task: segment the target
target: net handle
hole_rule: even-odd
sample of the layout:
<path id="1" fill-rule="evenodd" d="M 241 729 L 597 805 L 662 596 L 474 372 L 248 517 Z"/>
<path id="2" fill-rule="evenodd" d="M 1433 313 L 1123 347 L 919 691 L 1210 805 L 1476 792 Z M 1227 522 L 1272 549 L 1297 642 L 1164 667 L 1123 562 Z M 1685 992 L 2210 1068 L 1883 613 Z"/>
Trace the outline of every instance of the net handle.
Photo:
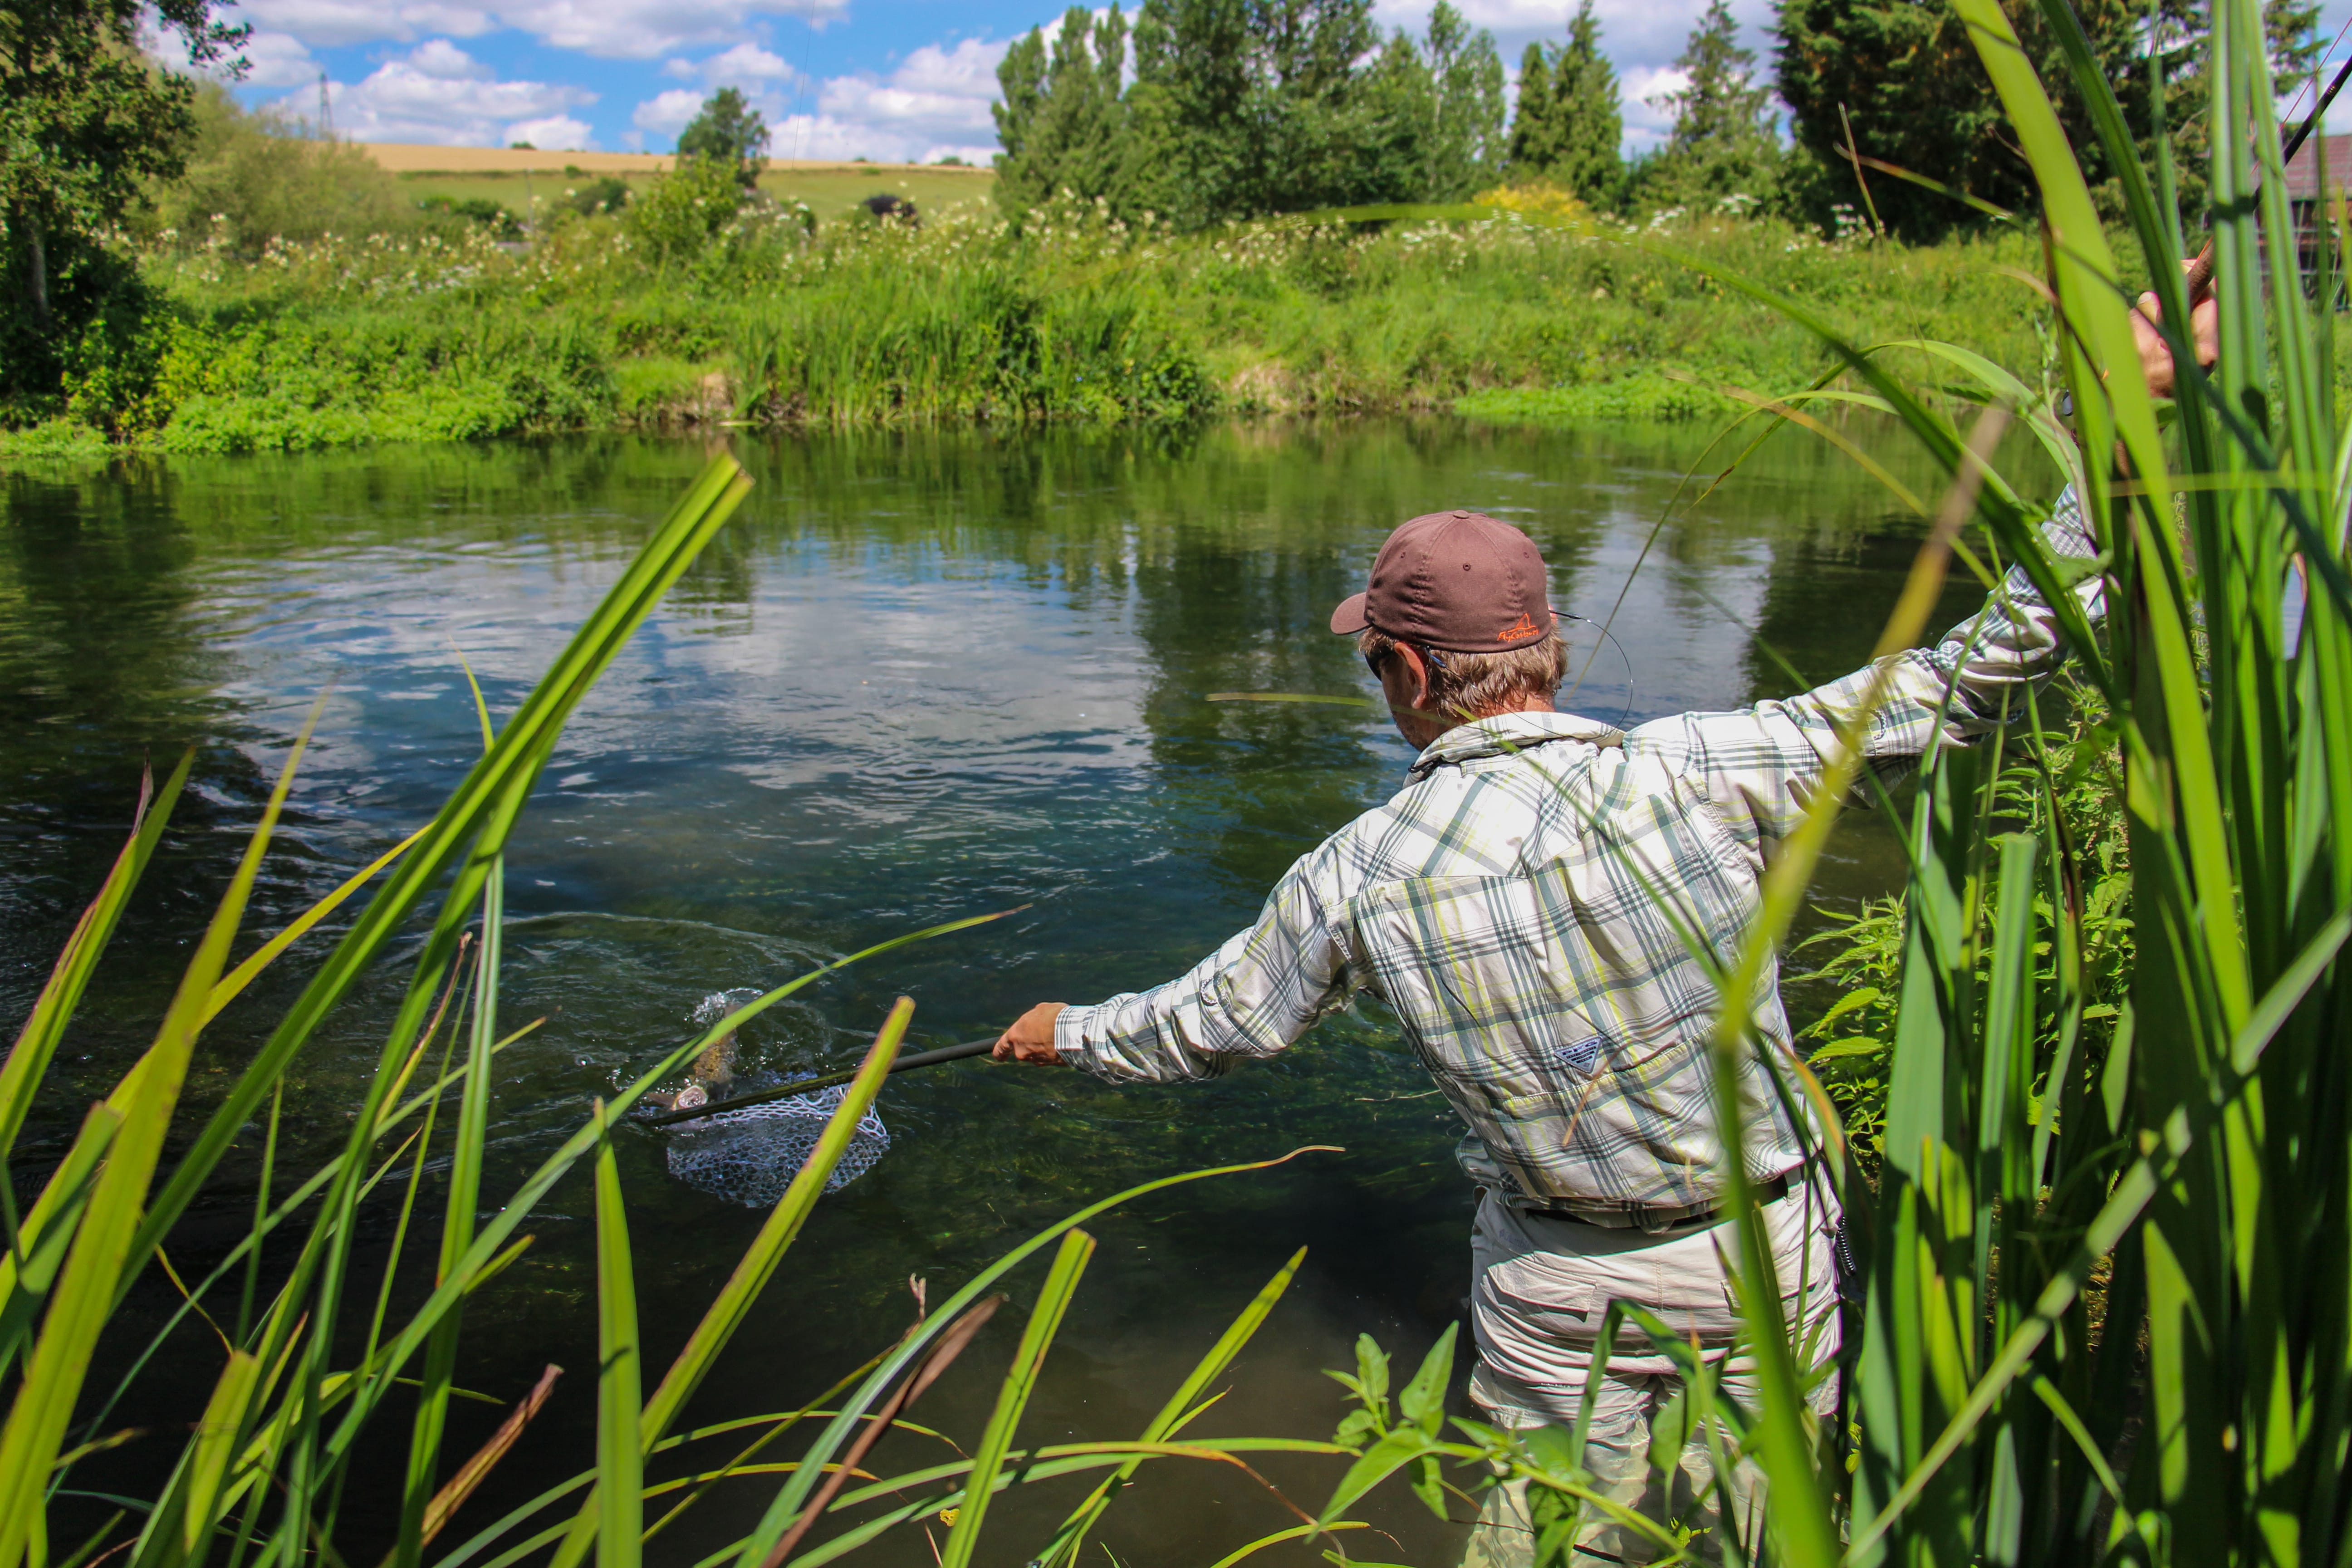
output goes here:
<path id="1" fill-rule="evenodd" d="M 859 1069 L 852 1068 L 684 1110 L 630 1118 L 641 1126 L 656 1127 L 699 1120 L 728 1111 L 813 1092 L 851 1082 Z M 992 1049 L 999 1037 L 993 1036 L 898 1058 L 888 1070 L 894 1073 L 983 1055 Z"/>

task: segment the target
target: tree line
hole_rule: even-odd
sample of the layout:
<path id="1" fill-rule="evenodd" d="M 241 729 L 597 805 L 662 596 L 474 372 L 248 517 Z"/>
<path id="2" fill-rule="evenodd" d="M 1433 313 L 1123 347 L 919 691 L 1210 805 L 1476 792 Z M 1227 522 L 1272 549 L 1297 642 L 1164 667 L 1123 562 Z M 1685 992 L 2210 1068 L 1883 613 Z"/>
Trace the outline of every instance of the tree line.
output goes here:
<path id="1" fill-rule="evenodd" d="M 1824 227 L 1863 223 L 1916 240 L 2032 198 L 2028 174 L 1949 0 L 1776 0 L 1770 69 L 1741 44 L 1727 0 L 1710 0 L 1676 61 L 1683 85 L 1651 101 L 1673 119 L 1664 145 L 1632 161 L 1621 156 L 1623 105 L 1591 0 L 1583 0 L 1560 38 L 1530 44 L 1519 60 L 1515 108 L 1495 39 L 1437 0 L 1422 32 L 1381 33 L 1368 0 L 1144 0 L 1133 14 L 1071 8 L 1052 37 L 1033 29 L 1002 60 L 997 198 L 1015 222 L 1063 191 L 1132 220 L 1147 213 L 1182 229 L 1271 214 L 1370 204 L 1459 202 L 1499 183 L 1547 182 L 1604 211 L 1756 210 Z M 196 83 L 145 57 L 158 37 L 192 62 L 235 76 L 247 30 L 220 21 L 214 0 L 0 0 L 0 406 L 21 386 L 53 384 L 65 356 L 139 293 L 134 267 L 107 238 L 160 189 L 184 180 L 198 134 Z M 2077 18 L 2147 153 L 2168 142 L 2184 218 L 2194 225 L 2205 201 L 2207 0 L 2073 0 Z M 2061 62 L 2058 42 L 2036 0 L 2002 0 L 2093 181 L 2119 214 L 2119 184 Z M 749 189 L 768 136 L 759 114 L 731 89 L 718 93 L 678 143 L 688 163 Z M 2315 62 L 2317 0 L 2267 0 L 2273 70 L 2291 86 Z"/>
<path id="2" fill-rule="evenodd" d="M 1073 5 L 1050 38 L 1041 26 L 1014 43 L 1000 65 L 998 202 L 1014 222 L 1063 193 L 1132 221 L 1147 214 L 1181 229 L 1286 212 L 1391 203 L 1454 203 L 1502 183 L 1549 183 L 1599 209 L 1630 213 L 1677 206 L 1768 212 L 1827 228 L 1851 223 L 1919 240 L 2031 200 L 2031 177 L 1955 11 L 1942 0 L 1776 0 L 1772 70 L 1741 44 L 1727 0 L 1710 0 L 1675 63 L 1684 84 L 1648 101 L 1673 120 L 1664 144 L 1642 157 L 1622 157 L 1622 98 L 1591 0 L 1582 0 L 1562 39 L 1528 44 L 1519 62 L 1516 111 L 1507 110 L 1504 68 L 1493 37 L 1437 0 L 1422 34 L 1381 34 L 1368 0 L 1143 0 L 1130 21 L 1117 5 L 1102 16 Z M 2169 142 L 2184 213 L 2193 218 L 2205 196 L 2203 0 L 2074 0 L 2077 17 L 2148 153 L 2159 134 Z M 2120 186 L 2068 81 L 2057 41 L 2035 0 L 2003 0 L 2095 185 L 2120 215 Z M 2288 83 L 2307 76 L 2317 56 L 2317 0 L 2267 0 L 2273 68 Z"/>

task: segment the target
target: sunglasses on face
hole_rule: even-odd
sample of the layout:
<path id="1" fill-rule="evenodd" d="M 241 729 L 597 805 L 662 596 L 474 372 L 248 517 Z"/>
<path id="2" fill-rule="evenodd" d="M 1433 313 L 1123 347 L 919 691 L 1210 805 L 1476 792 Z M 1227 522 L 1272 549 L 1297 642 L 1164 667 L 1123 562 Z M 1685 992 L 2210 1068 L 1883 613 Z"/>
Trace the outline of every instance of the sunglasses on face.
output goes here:
<path id="1" fill-rule="evenodd" d="M 1364 654 L 1364 661 L 1375 679 L 1381 679 L 1382 665 L 1399 645 L 1392 645 L 1378 652 Z M 1445 670 L 1447 667 L 1443 658 L 1436 650 L 1423 647 L 1415 649 L 1426 664 L 1433 669 Z"/>

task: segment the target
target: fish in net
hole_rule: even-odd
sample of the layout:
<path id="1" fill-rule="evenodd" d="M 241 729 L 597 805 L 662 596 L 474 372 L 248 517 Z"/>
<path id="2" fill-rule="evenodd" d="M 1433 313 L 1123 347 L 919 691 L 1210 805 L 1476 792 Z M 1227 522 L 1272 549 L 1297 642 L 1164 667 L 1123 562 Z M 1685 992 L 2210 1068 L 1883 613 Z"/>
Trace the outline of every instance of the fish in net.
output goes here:
<path id="1" fill-rule="evenodd" d="M 679 1123 L 673 1129 L 667 1153 L 669 1172 L 680 1181 L 720 1198 L 754 1207 L 772 1207 L 783 1194 L 849 1091 L 845 1085 L 725 1112 L 711 1118 Z M 870 1109 L 859 1120 L 846 1150 L 827 1180 L 826 1192 L 837 1191 L 869 1170 L 889 1147 L 889 1135 L 877 1113 Z"/>
<path id="2" fill-rule="evenodd" d="M 689 1185 L 745 1206 L 770 1207 L 781 1199 L 848 1092 L 845 1085 L 677 1123 L 667 1150 L 667 1164 L 672 1175 Z M 731 1032 L 706 1049 L 693 1064 L 689 1083 L 666 1103 L 680 1111 L 739 1093 L 733 1071 L 737 1046 Z M 826 1192 L 836 1191 L 869 1170 L 890 1146 L 888 1133 L 877 1113 L 870 1108 L 859 1121 L 845 1151 L 827 1180 Z M 760 994 L 756 990 L 741 989 L 711 994 L 696 1008 L 691 1021 L 705 1027 Z"/>

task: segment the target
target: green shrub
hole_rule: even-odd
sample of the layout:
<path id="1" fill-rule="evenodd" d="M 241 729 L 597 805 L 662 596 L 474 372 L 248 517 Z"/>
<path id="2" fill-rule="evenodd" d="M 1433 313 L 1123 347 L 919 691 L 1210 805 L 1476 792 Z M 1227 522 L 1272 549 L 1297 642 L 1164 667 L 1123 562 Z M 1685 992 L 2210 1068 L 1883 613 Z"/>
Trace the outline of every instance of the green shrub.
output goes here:
<path id="1" fill-rule="evenodd" d="M 0 430 L 0 459 L 54 458 L 86 459 L 102 458 L 111 449 L 105 433 L 71 417 L 58 417 L 18 430 Z"/>
<path id="2" fill-rule="evenodd" d="M 566 203 L 575 212 L 583 216 L 621 212 L 628 204 L 630 190 L 626 183 L 616 177 L 608 175 L 600 178 L 591 184 L 574 189 L 567 195 Z"/>
<path id="3" fill-rule="evenodd" d="M 193 248 L 214 245 L 247 262 L 260 259 L 273 242 L 308 243 L 331 232 L 355 236 L 415 226 L 415 215 L 400 198 L 395 182 L 362 150 L 346 142 L 322 141 L 275 113 L 247 111 L 221 86 L 205 82 L 199 89 L 194 107 L 198 135 L 184 178 L 151 188 L 151 209 L 139 226 L 142 237 L 167 247 Z"/>
<path id="4" fill-rule="evenodd" d="M 709 378 L 717 372 L 711 366 L 665 356 L 622 359 L 612 367 L 615 408 L 625 420 L 656 424 L 702 402 Z"/>
<path id="5" fill-rule="evenodd" d="M 523 232 L 520 219 L 502 205 L 486 197 L 457 198 L 436 194 L 419 199 L 416 205 L 419 212 L 457 218 L 481 226 L 500 241 L 519 240 Z"/>
<path id="6" fill-rule="evenodd" d="M 1624 378 L 1580 385 L 1538 388 L 1494 388 L 1467 394 L 1453 402 L 1455 412 L 1484 422 L 1548 426 L 1570 426 L 1600 420 L 1676 421 L 1725 416 L 1739 406 L 1734 399 L 1688 380 L 1676 380 L 1655 372 L 1643 371 Z"/>
<path id="7" fill-rule="evenodd" d="M 658 268 L 696 260 L 744 205 L 745 194 L 732 165 L 717 159 L 681 158 L 672 172 L 657 176 L 644 195 L 632 202 L 625 214 L 625 227 L 650 263 Z"/>

